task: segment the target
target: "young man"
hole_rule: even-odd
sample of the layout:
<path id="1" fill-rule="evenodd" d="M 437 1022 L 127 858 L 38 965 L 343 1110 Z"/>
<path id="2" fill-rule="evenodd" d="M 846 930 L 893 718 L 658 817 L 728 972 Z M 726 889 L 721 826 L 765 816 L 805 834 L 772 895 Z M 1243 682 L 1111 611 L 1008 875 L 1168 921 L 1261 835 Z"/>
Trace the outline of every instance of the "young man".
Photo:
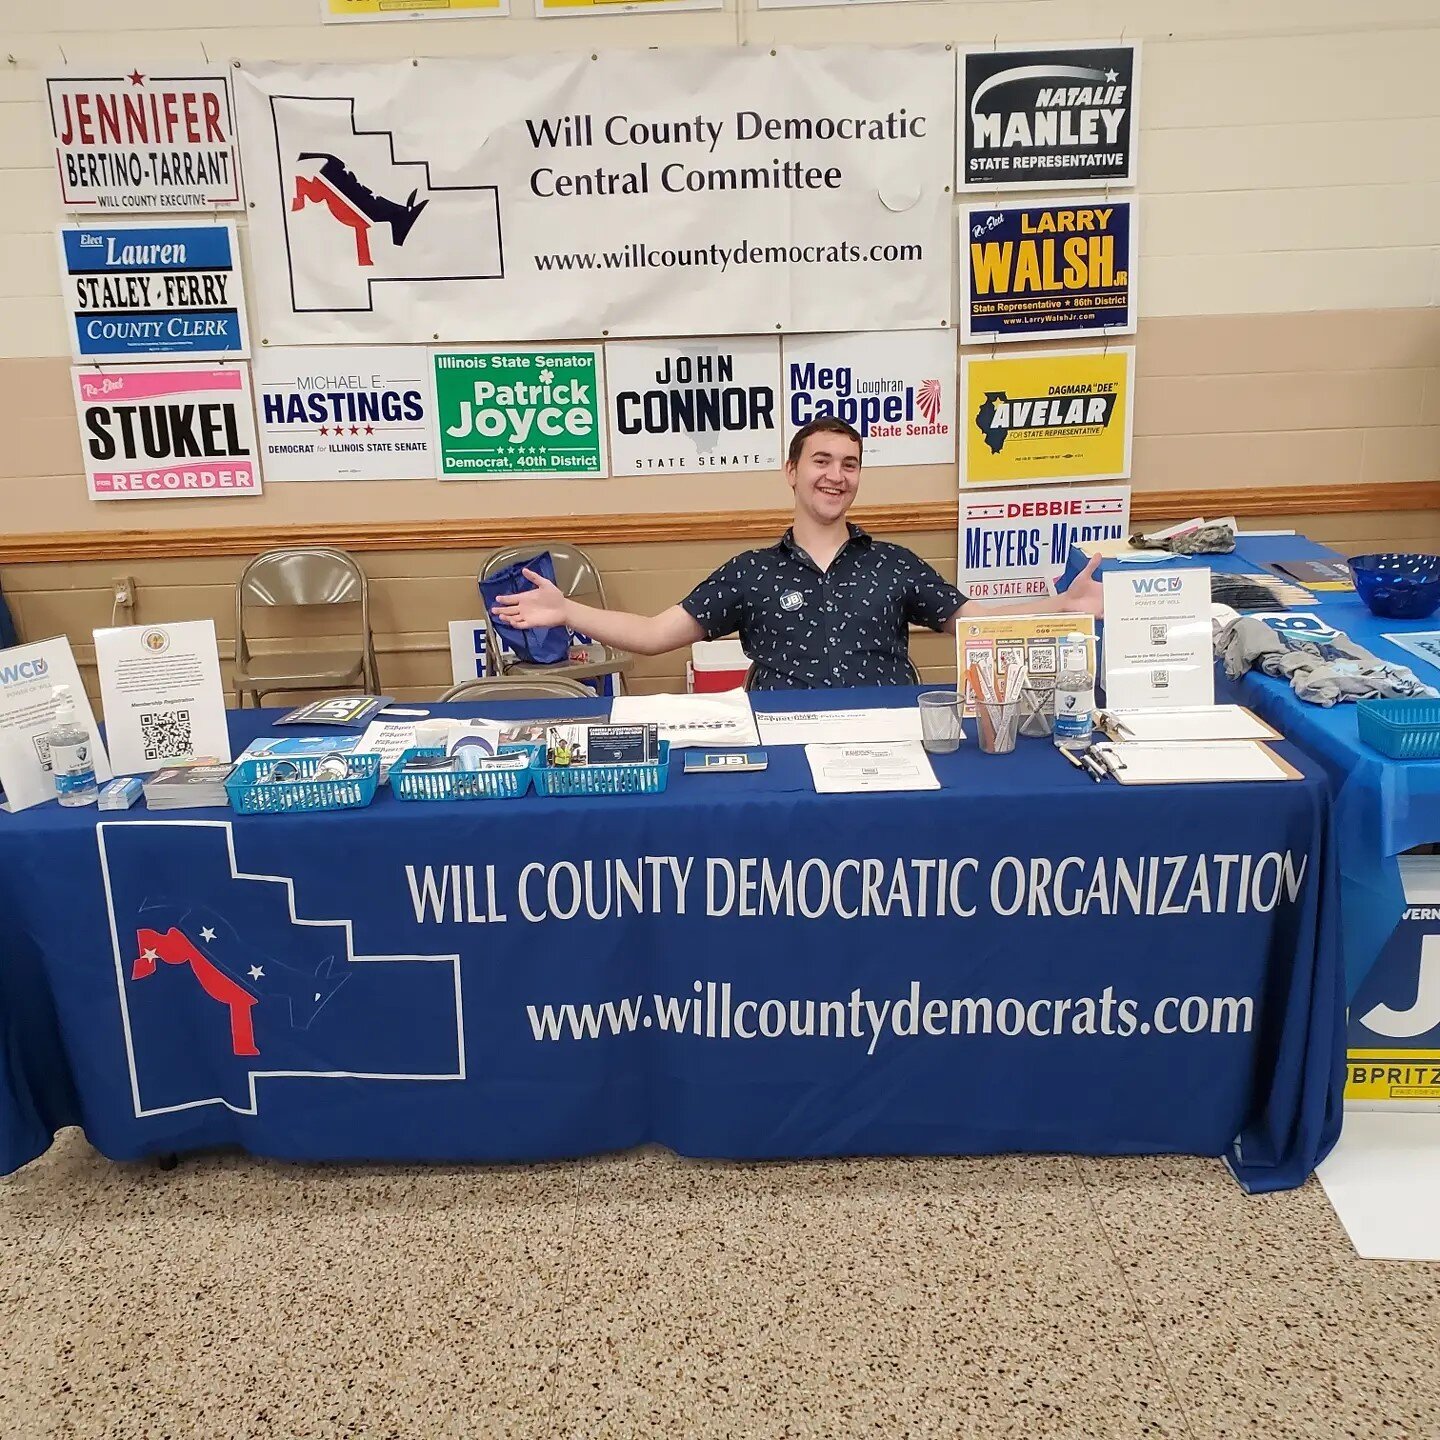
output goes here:
<path id="1" fill-rule="evenodd" d="M 523 629 L 561 624 L 621 649 L 650 656 L 737 631 L 755 666 L 753 689 L 790 689 L 909 684 L 908 625 L 916 623 L 937 631 L 976 614 L 1102 613 L 1104 591 L 1092 575 L 1099 559 L 1093 559 L 1064 594 L 1050 601 L 971 602 L 912 551 L 872 537 L 844 519 L 859 489 L 862 441 L 847 423 L 828 416 L 805 425 L 792 439 L 784 472 L 794 492 L 794 524 L 776 545 L 743 553 L 726 562 L 679 603 L 651 617 L 585 606 L 564 597 L 557 587 L 527 569 L 534 590 L 499 597 L 493 612 L 500 621 Z"/>

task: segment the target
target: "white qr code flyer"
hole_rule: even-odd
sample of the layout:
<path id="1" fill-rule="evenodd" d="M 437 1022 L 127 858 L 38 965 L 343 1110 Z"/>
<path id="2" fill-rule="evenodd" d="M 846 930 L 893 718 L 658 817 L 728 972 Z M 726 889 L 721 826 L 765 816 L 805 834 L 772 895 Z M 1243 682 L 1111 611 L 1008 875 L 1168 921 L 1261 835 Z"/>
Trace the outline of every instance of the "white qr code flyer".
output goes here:
<path id="1" fill-rule="evenodd" d="M 206 620 L 96 630 L 94 636 L 106 734 L 111 761 L 117 775 L 150 773 L 168 765 L 202 759 L 230 761 L 231 754 L 214 623 Z"/>

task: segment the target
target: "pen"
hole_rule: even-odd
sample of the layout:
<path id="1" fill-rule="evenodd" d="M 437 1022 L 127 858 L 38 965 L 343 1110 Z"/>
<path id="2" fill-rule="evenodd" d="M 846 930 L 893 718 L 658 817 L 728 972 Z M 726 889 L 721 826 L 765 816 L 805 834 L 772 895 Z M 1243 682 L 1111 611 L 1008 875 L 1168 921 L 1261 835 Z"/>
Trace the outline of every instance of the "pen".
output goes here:
<path id="1" fill-rule="evenodd" d="M 1086 754 L 1080 757 L 1082 764 L 1097 782 L 1103 781 L 1109 773 L 1106 767 L 1099 761 Z"/>
<path id="2" fill-rule="evenodd" d="M 1082 769 L 1086 768 L 1078 757 L 1068 749 L 1061 748 L 1060 752 L 1068 762 L 1078 769 Z"/>

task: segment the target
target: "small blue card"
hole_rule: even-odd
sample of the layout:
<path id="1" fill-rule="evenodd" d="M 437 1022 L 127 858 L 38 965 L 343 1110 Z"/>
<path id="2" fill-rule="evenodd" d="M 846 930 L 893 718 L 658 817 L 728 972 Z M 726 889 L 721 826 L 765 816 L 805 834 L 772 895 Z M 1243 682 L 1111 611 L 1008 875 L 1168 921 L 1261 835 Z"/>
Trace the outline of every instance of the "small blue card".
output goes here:
<path id="1" fill-rule="evenodd" d="M 768 753 L 763 750 L 744 750 L 700 751 L 690 750 L 685 753 L 684 770 L 686 774 L 717 773 L 734 773 L 765 770 L 768 765 Z"/>

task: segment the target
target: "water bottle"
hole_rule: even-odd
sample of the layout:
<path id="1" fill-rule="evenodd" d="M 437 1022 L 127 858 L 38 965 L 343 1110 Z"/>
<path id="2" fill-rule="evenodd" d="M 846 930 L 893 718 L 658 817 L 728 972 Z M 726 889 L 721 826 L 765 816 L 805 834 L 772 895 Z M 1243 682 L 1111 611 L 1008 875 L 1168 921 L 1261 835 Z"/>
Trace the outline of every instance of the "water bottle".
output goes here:
<path id="1" fill-rule="evenodd" d="M 53 697 L 57 705 L 54 724 L 47 736 L 52 774 L 59 803 L 67 807 L 77 807 L 96 803 L 98 793 L 93 758 L 93 740 L 87 730 L 76 721 L 76 707 L 68 686 L 62 685 L 55 688 Z"/>
<path id="2" fill-rule="evenodd" d="M 1071 633 L 1060 644 L 1060 663 L 1055 691 L 1053 741 L 1056 746 L 1068 750 L 1084 750 L 1091 744 L 1095 678 L 1089 664 L 1087 639 L 1082 633 Z"/>

